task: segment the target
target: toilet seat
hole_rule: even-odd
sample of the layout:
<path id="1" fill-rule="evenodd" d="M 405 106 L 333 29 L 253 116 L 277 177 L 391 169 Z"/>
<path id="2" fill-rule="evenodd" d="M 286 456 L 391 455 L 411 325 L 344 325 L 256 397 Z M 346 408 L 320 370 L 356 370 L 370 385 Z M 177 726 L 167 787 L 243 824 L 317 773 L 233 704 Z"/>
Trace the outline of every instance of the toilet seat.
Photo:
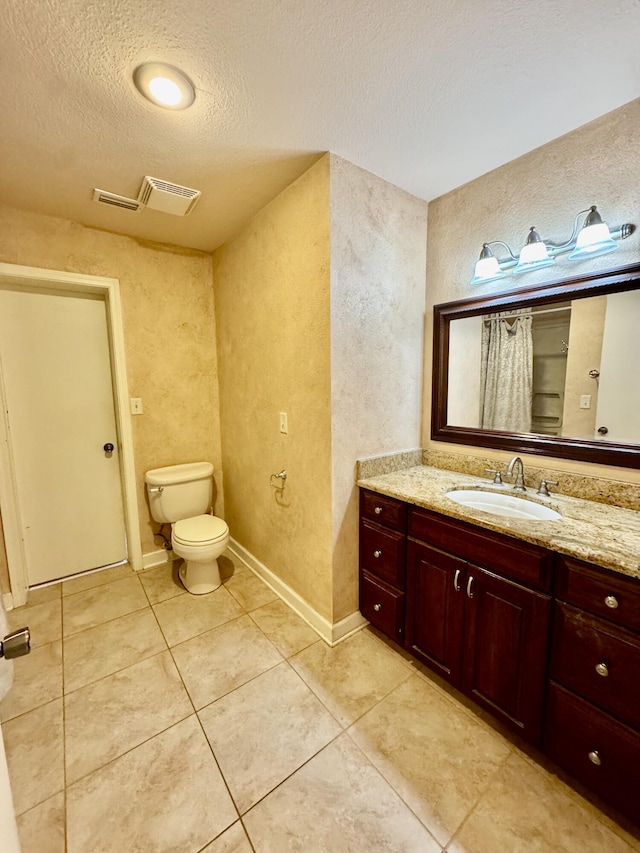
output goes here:
<path id="1" fill-rule="evenodd" d="M 207 545 L 212 544 L 227 536 L 229 532 L 228 527 L 225 521 L 217 517 L 206 514 L 176 521 L 173 527 L 172 538 L 177 544 L 192 545 Z"/>

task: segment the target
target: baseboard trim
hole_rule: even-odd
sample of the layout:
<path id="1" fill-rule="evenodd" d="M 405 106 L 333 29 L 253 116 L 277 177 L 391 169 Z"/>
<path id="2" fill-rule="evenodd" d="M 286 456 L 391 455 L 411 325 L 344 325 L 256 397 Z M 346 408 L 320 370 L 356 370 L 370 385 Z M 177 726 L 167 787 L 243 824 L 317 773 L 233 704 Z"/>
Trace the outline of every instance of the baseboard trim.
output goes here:
<path id="1" fill-rule="evenodd" d="M 165 564 L 174 560 L 173 552 L 170 552 L 163 548 L 151 552 L 143 553 L 142 558 L 142 569 L 144 570 Z"/>
<path id="2" fill-rule="evenodd" d="M 301 618 L 329 645 L 333 646 L 346 639 L 368 624 L 358 610 L 336 623 L 332 623 L 315 610 L 309 603 L 250 552 L 231 537 L 229 547 L 230 552 L 259 577 Z"/>

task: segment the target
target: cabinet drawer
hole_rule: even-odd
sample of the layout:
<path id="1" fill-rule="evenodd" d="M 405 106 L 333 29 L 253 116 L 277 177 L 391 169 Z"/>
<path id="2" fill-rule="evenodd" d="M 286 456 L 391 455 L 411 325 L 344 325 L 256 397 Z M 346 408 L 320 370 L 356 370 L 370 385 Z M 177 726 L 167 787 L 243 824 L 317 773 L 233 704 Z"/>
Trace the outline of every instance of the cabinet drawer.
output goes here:
<path id="1" fill-rule="evenodd" d="M 404 590 L 405 574 L 405 562 L 406 540 L 404 534 L 385 528 L 363 519 L 360 526 L 360 568 L 366 570 L 393 585 Z"/>
<path id="2" fill-rule="evenodd" d="M 562 767 L 605 799 L 622 812 L 637 822 L 638 818 L 638 792 L 640 788 L 640 734 L 631 729 L 552 682 L 549 687 L 545 747 L 546 753 Z"/>
<path id="3" fill-rule="evenodd" d="M 368 490 L 361 490 L 360 511 L 362 517 L 370 519 L 378 523 L 402 532 L 406 532 L 406 525 L 407 507 L 403 502 Z"/>
<path id="4" fill-rule="evenodd" d="M 513 538 L 487 531 L 461 521 L 453 520 L 421 508 L 411 507 L 409 517 L 409 535 L 464 559 L 544 591 L 550 591 L 553 554 L 547 550 Z"/>
<path id="5" fill-rule="evenodd" d="M 625 630 L 567 605 L 558 604 L 555 611 L 552 660 L 551 665 L 551 678 L 604 709 L 630 725 L 640 728 L 640 637 Z"/>
<path id="6" fill-rule="evenodd" d="M 562 600 L 636 631 L 640 631 L 640 582 L 587 563 L 563 556 L 557 556 L 556 597 Z"/>
<path id="7" fill-rule="evenodd" d="M 363 616 L 375 627 L 402 645 L 403 635 L 405 595 L 381 582 L 366 572 L 361 572 L 360 579 L 360 610 Z"/>

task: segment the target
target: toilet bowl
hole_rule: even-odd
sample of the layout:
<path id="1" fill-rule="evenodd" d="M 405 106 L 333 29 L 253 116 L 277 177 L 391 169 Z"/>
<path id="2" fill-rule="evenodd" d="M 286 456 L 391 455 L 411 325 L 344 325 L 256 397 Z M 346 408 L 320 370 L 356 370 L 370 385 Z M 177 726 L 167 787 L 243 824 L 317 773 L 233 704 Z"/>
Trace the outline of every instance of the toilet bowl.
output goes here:
<path id="1" fill-rule="evenodd" d="M 229 528 L 223 520 L 211 514 L 205 514 L 208 508 L 212 508 L 213 465 L 208 462 L 195 462 L 157 468 L 146 472 L 145 479 L 152 518 L 161 525 L 171 523 L 172 531 L 171 541 L 173 552 L 185 561 L 179 572 L 180 579 L 188 592 L 198 595 L 209 593 L 221 585 L 218 558 L 225 550 L 229 541 Z"/>
<path id="2" fill-rule="evenodd" d="M 216 589 L 221 583 L 218 561 L 218 557 L 225 551 L 229 541 L 229 530 L 227 524 L 222 519 L 209 515 L 201 515 L 177 521 L 173 524 L 171 540 L 174 553 L 185 561 L 179 572 L 180 579 L 188 592 L 197 595 L 205 594 Z"/>

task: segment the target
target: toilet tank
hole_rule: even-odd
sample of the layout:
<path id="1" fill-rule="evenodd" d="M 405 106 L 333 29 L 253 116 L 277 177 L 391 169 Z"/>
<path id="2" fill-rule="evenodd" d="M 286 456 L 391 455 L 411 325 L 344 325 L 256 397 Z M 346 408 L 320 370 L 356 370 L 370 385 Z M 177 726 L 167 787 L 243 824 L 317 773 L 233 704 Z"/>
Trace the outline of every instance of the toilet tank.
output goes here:
<path id="1" fill-rule="evenodd" d="M 212 490 L 213 464 L 206 462 L 196 462 L 158 468 L 146 472 L 145 478 L 152 517 L 159 523 L 169 523 L 206 513 L 210 509 Z"/>

